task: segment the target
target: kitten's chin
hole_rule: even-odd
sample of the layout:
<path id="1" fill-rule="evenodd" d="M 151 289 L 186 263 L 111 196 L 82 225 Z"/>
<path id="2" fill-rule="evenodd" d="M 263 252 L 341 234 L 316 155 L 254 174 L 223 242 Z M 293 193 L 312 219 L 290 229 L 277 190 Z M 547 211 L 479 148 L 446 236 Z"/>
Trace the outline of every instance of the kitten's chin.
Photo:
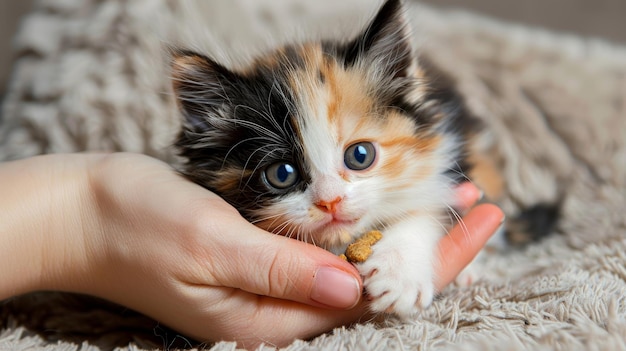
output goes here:
<path id="1" fill-rule="evenodd" d="M 337 251 L 341 252 L 345 249 L 346 245 L 350 243 L 362 233 L 362 229 L 360 228 L 359 221 L 355 220 L 351 221 L 345 221 L 333 220 L 320 226 L 312 231 L 311 237 L 315 244 L 333 252 Z"/>
<path id="2" fill-rule="evenodd" d="M 346 246 L 364 233 L 367 228 L 363 227 L 362 220 L 358 219 L 349 220 L 345 219 L 329 218 L 319 221 L 310 222 L 297 225 L 295 221 L 282 217 L 278 219 L 256 222 L 255 225 L 263 229 L 278 235 L 283 235 L 295 239 L 307 242 L 335 253 L 340 253 L 344 251 Z"/>

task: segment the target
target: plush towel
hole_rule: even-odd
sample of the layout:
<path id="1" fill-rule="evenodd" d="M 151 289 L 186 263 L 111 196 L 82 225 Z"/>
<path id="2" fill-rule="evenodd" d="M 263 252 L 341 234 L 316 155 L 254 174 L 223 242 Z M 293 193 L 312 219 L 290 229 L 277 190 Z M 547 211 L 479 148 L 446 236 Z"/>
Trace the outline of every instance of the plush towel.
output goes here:
<path id="1" fill-rule="evenodd" d="M 449 286 L 425 313 L 406 324 L 391 318 L 382 323 L 365 323 L 340 328 L 308 341 L 295 341 L 287 350 L 402 350 L 406 349 L 495 350 L 607 350 L 626 349 L 626 215 L 626 49 L 604 42 L 502 23 L 469 14 L 436 10 L 417 3 L 409 3 L 408 15 L 413 23 L 417 47 L 455 79 L 472 112 L 496 133 L 490 142 L 504 162 L 508 194 L 517 201 L 503 204 L 506 210 L 535 200 L 559 198 L 562 202 L 562 219 L 550 238 L 524 248 L 485 254 L 485 276 L 470 287 Z M 143 152 L 176 165 L 178 161 L 170 146 L 179 126 L 179 117 L 172 97 L 168 75 L 167 46 L 182 46 L 207 53 L 232 67 L 244 65 L 252 57 L 278 44 L 296 39 L 344 37 L 357 33 L 377 7 L 380 1 L 230 0 L 195 1 L 139 0 L 42 0 L 26 19 L 16 39 L 18 59 L 0 119 L 0 161 L 40 154 L 92 150 Z M 37 293 L 0 303 L 0 349 L 27 350 L 96 350 L 117 347 L 126 350 L 193 346 L 184 337 L 143 316 L 114 305 L 81 296 L 53 293 Z M 234 343 L 217 343 L 214 350 L 233 350 Z"/>

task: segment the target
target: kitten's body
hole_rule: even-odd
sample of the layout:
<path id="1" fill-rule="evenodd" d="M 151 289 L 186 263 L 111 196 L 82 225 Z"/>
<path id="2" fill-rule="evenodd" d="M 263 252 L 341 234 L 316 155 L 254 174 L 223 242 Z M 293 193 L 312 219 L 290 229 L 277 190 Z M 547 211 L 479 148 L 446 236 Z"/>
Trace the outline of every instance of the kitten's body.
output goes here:
<path id="1" fill-rule="evenodd" d="M 476 175 L 492 171 L 484 155 L 473 154 L 472 142 L 479 134 L 478 122 L 467 114 L 460 99 L 445 78 L 422 58 L 416 57 L 410 44 L 409 31 L 399 0 L 388 0 L 361 36 L 347 43 L 311 43 L 286 47 L 257 61 L 246 72 L 233 72 L 203 56 L 189 52 L 176 52 L 173 64 L 174 87 L 185 118 L 185 127 L 178 141 L 181 154 L 189 160 L 183 171 L 189 178 L 221 195 L 253 223 L 270 231 L 310 242 L 335 252 L 341 252 L 349 242 L 370 229 L 381 229 L 383 237 L 368 260 L 358 266 L 374 311 L 392 311 L 400 315 L 409 315 L 431 302 L 434 293 L 433 278 L 436 243 L 445 232 L 455 184 L 464 179 L 469 158 L 477 164 Z"/>

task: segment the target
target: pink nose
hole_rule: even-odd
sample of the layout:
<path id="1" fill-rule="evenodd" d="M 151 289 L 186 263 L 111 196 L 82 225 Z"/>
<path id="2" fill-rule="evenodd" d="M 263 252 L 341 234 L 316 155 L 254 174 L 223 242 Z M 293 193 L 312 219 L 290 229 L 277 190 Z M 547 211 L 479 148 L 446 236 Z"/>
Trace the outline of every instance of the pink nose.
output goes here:
<path id="1" fill-rule="evenodd" d="M 333 200 L 330 201 L 320 200 L 314 204 L 318 207 L 318 208 L 325 212 L 331 213 L 335 213 L 337 210 L 338 204 L 342 201 L 342 197 L 338 197 Z"/>

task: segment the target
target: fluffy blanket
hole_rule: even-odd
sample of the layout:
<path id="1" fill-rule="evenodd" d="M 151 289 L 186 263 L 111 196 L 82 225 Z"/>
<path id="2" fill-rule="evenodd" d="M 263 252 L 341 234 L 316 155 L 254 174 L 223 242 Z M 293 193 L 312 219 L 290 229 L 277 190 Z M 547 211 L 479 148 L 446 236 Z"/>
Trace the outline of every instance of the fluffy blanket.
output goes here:
<path id="1" fill-rule="evenodd" d="M 607 43 L 501 23 L 467 14 L 436 10 L 411 2 L 409 14 L 415 26 L 416 44 L 456 80 L 472 111 L 495 132 L 491 144 L 499 153 L 508 179 L 507 190 L 514 202 L 502 204 L 506 208 L 537 199 L 562 198 L 562 218 L 552 237 L 526 248 L 487 254 L 484 262 L 486 277 L 467 288 L 448 287 L 423 315 L 406 324 L 395 320 L 342 327 L 308 341 L 296 341 L 285 350 L 398 350 L 402 349 L 515 350 L 607 350 L 626 349 L 626 213 L 626 49 Z M 234 66 L 245 64 L 248 58 L 282 42 L 296 38 L 341 37 L 355 33 L 377 7 L 378 0 L 240 0 L 184 1 L 158 0 L 41 0 L 25 21 L 15 43 L 19 57 L 0 120 L 0 161 L 46 153 L 97 150 L 142 152 L 176 164 L 177 160 L 169 147 L 179 124 L 168 81 L 166 45 L 183 46 L 206 52 Z M 37 293 L 0 303 L 0 349 L 27 350 L 96 350 L 116 348 L 127 350 L 194 346 L 183 337 L 140 315 L 105 302 L 74 295 Z M 220 350 L 234 350 L 233 342 L 202 346 Z"/>

